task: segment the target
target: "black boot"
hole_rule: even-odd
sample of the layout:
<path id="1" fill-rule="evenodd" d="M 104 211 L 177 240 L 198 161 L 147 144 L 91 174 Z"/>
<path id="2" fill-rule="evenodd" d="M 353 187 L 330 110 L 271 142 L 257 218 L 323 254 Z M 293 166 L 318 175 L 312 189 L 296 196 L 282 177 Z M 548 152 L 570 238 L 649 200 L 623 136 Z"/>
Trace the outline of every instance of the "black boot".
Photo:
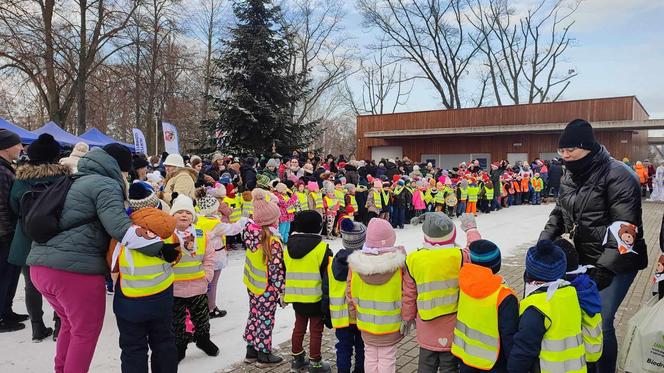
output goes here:
<path id="1" fill-rule="evenodd" d="M 0 320 L 0 333 L 12 332 L 24 329 L 26 327 L 23 323 L 11 321 L 4 320 Z"/>
<path id="2" fill-rule="evenodd" d="M 35 343 L 41 342 L 53 334 L 53 328 L 47 328 L 44 324 L 42 320 L 38 322 L 32 322 L 32 341 Z"/>
<path id="3" fill-rule="evenodd" d="M 303 350 L 302 352 L 296 355 L 293 355 L 293 358 L 291 364 L 290 372 L 294 373 L 298 373 L 302 370 L 306 369 L 309 365 L 309 359 L 306 358 L 306 354 Z"/>
<path id="4" fill-rule="evenodd" d="M 219 354 L 219 348 L 210 340 L 209 336 L 205 337 L 199 337 L 196 342 L 196 346 L 203 351 L 209 356 L 218 356 Z"/>
<path id="5" fill-rule="evenodd" d="M 258 353 L 254 348 L 253 346 L 247 346 L 246 351 L 246 353 L 244 361 L 245 363 L 250 364 L 256 362 L 258 357 Z"/>
<path id="6" fill-rule="evenodd" d="M 3 316 L 3 320 L 10 322 L 21 322 L 29 320 L 29 316 L 24 314 L 18 314 L 13 311 L 9 311 L 8 313 Z"/>
<path id="7" fill-rule="evenodd" d="M 59 317 L 55 316 L 54 317 L 54 329 L 52 339 L 53 337 L 53 341 L 56 341 L 58 337 L 61 325 L 61 320 Z"/>
<path id="8" fill-rule="evenodd" d="M 330 373 L 331 371 L 330 365 L 326 362 L 321 359 L 317 360 L 318 361 L 311 360 L 310 363 L 308 370 L 309 373 Z"/>
<path id="9" fill-rule="evenodd" d="M 178 357 L 178 363 L 182 361 L 185 358 L 187 346 L 186 344 L 182 345 L 178 345 L 177 347 Z"/>
<path id="10" fill-rule="evenodd" d="M 259 351 L 258 354 L 257 362 L 258 367 L 263 367 L 275 364 L 280 364 L 283 360 L 283 358 L 279 356 L 274 355 L 271 353 L 266 353 Z"/>

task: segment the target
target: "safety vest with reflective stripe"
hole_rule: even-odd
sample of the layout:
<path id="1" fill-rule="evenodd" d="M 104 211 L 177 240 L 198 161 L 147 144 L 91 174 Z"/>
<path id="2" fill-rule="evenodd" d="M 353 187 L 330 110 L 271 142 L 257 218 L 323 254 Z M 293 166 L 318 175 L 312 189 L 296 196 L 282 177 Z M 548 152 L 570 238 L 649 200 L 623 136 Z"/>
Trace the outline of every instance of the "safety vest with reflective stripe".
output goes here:
<path id="1" fill-rule="evenodd" d="M 268 283 L 268 274 L 267 261 L 262 248 L 259 247 L 254 251 L 247 249 L 246 254 L 243 277 L 243 282 L 252 293 L 258 296 L 262 295 L 266 290 Z M 270 247 L 273 243 L 274 237 L 270 239 Z"/>
<path id="2" fill-rule="evenodd" d="M 406 260 L 407 267 L 410 274 L 417 286 L 417 303 L 418 313 L 421 319 L 427 321 L 443 315 L 451 314 L 457 311 L 459 295 L 458 277 L 462 262 L 462 253 L 460 248 L 441 248 L 439 249 L 422 249 L 409 253 Z"/>
<path id="3" fill-rule="evenodd" d="M 323 209 L 323 201 L 322 196 L 320 193 L 312 192 L 310 194 L 315 204 L 315 208 L 318 209 Z"/>
<path id="4" fill-rule="evenodd" d="M 484 189 L 485 193 L 485 197 L 487 201 L 492 201 L 494 196 L 494 188 L 487 188 L 485 185 Z"/>
<path id="5" fill-rule="evenodd" d="M 354 195 L 349 195 L 350 203 L 355 213 L 356 212 L 357 214 L 359 208 L 355 197 Z"/>
<path id="6" fill-rule="evenodd" d="M 456 326 L 454 330 L 454 336 L 451 353 L 461 359 L 466 365 L 482 370 L 491 370 L 498 359 L 500 348 L 500 340 L 498 318 L 498 307 L 506 295 L 513 294 L 505 285 L 500 285 L 494 292 L 483 298 L 477 298 L 465 293 L 461 288 L 460 292 Z M 485 269 L 489 271 L 489 269 L 472 264 L 465 264 L 460 272 L 460 276 L 473 276 L 475 271 Z"/>
<path id="7" fill-rule="evenodd" d="M 581 311 L 578 300 L 576 290 L 571 286 L 565 286 L 557 290 L 548 302 L 546 291 L 529 295 L 520 303 L 520 316 L 529 307 L 536 307 L 545 317 L 545 323 L 546 331 L 542 340 L 539 358 L 541 373 L 549 373 L 586 372 L 585 350 L 581 327 L 582 323 Z"/>
<path id="8" fill-rule="evenodd" d="M 470 186 L 467 188 L 468 196 L 468 202 L 477 202 L 478 198 L 479 191 L 479 187 L 475 186 L 475 187 Z"/>
<path id="9" fill-rule="evenodd" d="M 298 201 L 300 206 L 300 210 L 302 211 L 309 210 L 307 196 L 305 192 L 301 192 L 297 191 L 296 193 Z"/>
<path id="10" fill-rule="evenodd" d="M 336 280 L 333 274 L 332 267 L 333 260 L 329 260 L 328 269 L 327 273 L 329 286 L 329 307 L 332 326 L 335 328 L 344 328 L 350 326 L 350 320 L 348 306 L 346 302 L 346 292 L 347 284 L 346 280 L 340 281 Z"/>
<path id="11" fill-rule="evenodd" d="M 460 192 L 460 200 L 462 201 L 466 201 L 468 198 L 468 192 L 467 188 L 459 188 Z"/>
<path id="12" fill-rule="evenodd" d="M 531 184 L 535 192 L 541 192 L 543 188 L 543 180 L 540 178 L 532 178 L 531 180 Z"/>
<path id="13" fill-rule="evenodd" d="M 297 259 L 290 256 L 288 247 L 284 251 L 284 261 L 286 269 L 285 292 L 284 301 L 288 303 L 316 303 L 322 299 L 322 278 L 320 272 L 320 267 L 325 257 L 327 246 L 325 242 L 321 241 L 317 246 L 303 257 Z"/>
<path id="14" fill-rule="evenodd" d="M 186 281 L 198 279 L 206 277 L 203 265 L 203 261 L 206 249 L 206 236 L 203 230 L 198 228 L 194 225 L 196 236 L 196 250 L 194 253 L 190 253 L 182 247 L 181 249 L 183 253 L 178 263 L 173 266 L 173 270 L 175 275 L 175 281 Z M 174 235 L 165 240 L 166 243 L 171 243 L 175 242 Z"/>
<path id="15" fill-rule="evenodd" d="M 239 195 L 236 195 L 235 198 L 231 198 L 227 196 L 225 198 L 224 196 L 224 201 L 232 210 L 229 220 L 232 224 L 233 223 L 237 222 L 240 218 L 242 214 L 242 209 Z"/>
<path id="16" fill-rule="evenodd" d="M 404 189 L 404 187 L 400 187 L 398 186 L 393 190 L 393 194 L 396 196 L 398 196 Z"/>
<path id="17" fill-rule="evenodd" d="M 357 314 L 357 327 L 361 330 L 376 335 L 381 335 L 399 332 L 402 320 L 401 316 L 402 282 L 402 270 L 400 269 L 395 271 L 391 278 L 386 283 L 379 285 L 366 284 L 357 273 L 352 272 L 351 277 L 351 293 L 353 301 Z"/>
<path id="18" fill-rule="evenodd" d="M 434 198 L 434 203 L 439 204 L 445 204 L 445 191 L 443 190 L 437 193 Z"/>
<path id="19" fill-rule="evenodd" d="M 118 259 L 120 288 L 124 295 L 131 298 L 144 297 L 160 293 L 172 285 L 174 280 L 174 276 L 172 266 L 159 257 L 155 257 L 146 255 L 137 250 L 131 250 L 131 259 L 133 263 L 133 272 L 126 253 L 127 248 L 121 247 Z"/>
<path id="20" fill-rule="evenodd" d="M 385 199 L 386 203 L 386 205 L 389 204 L 389 197 L 388 192 L 384 191 L 380 192 L 374 191 L 373 194 L 374 201 L 376 208 L 380 209 L 384 208 L 383 207 L 381 196 Z"/>
<path id="21" fill-rule="evenodd" d="M 327 196 L 324 197 L 325 201 L 325 205 L 326 205 L 328 209 L 336 206 L 338 202 L 340 202 L 336 197 L 332 198 L 331 198 Z"/>
<path id="22" fill-rule="evenodd" d="M 253 200 L 245 201 L 247 200 L 242 200 L 242 216 L 247 217 L 251 217 L 249 216 L 253 215 Z"/>
<path id="23" fill-rule="evenodd" d="M 586 312 L 582 310 L 582 331 L 586 355 L 586 361 L 592 363 L 597 362 L 601 357 L 603 349 L 603 343 L 602 320 L 601 313 L 598 313 L 591 317 Z"/>
<path id="24" fill-rule="evenodd" d="M 287 207 L 287 213 L 291 214 L 296 212 L 295 202 Z M 286 203 L 290 202 L 293 197 L 292 194 L 285 194 L 287 195 L 283 195 L 283 197 Z"/>
<path id="25" fill-rule="evenodd" d="M 340 201 L 344 207 L 345 202 L 345 194 L 343 191 L 335 189 L 335 192 L 334 192 L 336 199 Z"/>
<path id="26" fill-rule="evenodd" d="M 196 223 L 196 226 L 202 229 L 206 234 L 214 229 L 217 225 L 221 223 L 220 219 L 204 216 L 198 216 L 198 219 Z M 216 247 L 218 246 L 214 245 L 219 243 L 218 241 L 214 242 L 212 238 L 210 238 L 210 243 L 216 250 L 225 247 L 226 243 L 226 236 L 221 236 L 220 241 L 221 239 L 221 247 Z"/>

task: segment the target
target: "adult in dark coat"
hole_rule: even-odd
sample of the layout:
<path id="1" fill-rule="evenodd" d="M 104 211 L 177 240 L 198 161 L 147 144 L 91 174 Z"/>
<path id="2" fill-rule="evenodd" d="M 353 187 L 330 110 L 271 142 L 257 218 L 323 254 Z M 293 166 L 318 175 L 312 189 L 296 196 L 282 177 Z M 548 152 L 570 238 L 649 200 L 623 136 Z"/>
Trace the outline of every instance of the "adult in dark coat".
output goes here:
<path id="1" fill-rule="evenodd" d="M 547 186 L 548 184 L 547 192 L 547 196 L 550 196 L 556 198 L 559 192 L 561 179 L 562 178 L 563 170 L 561 163 L 557 160 L 553 160 L 550 164 L 548 168 L 549 172 L 548 173 L 548 179 Z"/>
<path id="2" fill-rule="evenodd" d="M 257 174 L 256 170 L 254 166 L 255 162 L 254 158 L 247 158 L 242 164 L 240 169 L 240 173 L 243 185 L 243 191 L 249 191 L 253 190 L 256 186 L 256 178 Z"/>
<path id="3" fill-rule="evenodd" d="M 589 273 L 598 285 L 602 302 L 602 309 L 604 348 L 602 356 L 598 363 L 599 372 L 614 372 L 616 367 L 617 351 L 617 343 L 614 326 L 614 317 L 638 271 L 644 269 L 648 264 L 646 243 L 643 238 L 643 232 L 640 187 L 639 181 L 634 172 L 623 163 L 612 158 L 606 149 L 595 141 L 591 125 L 585 120 L 578 119 L 569 123 L 559 140 L 559 148 L 567 168 L 562 178 L 557 204 L 550 216 L 549 220 L 540 236 L 540 240 L 548 239 L 553 240 L 564 233 L 571 233 L 579 255 L 579 264 L 596 266 Z M 616 221 L 624 221 L 637 226 L 637 235 L 634 240 L 634 253 L 619 254 L 616 240 L 609 233 L 607 242 L 604 246 L 603 241 L 609 226 Z"/>

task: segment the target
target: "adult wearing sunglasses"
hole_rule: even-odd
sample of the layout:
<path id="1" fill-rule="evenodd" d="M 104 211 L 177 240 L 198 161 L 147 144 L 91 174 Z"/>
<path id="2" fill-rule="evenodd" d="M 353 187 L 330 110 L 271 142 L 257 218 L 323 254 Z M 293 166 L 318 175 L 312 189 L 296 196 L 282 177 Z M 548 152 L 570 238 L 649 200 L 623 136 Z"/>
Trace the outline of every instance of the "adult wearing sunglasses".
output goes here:
<path id="1" fill-rule="evenodd" d="M 576 119 L 568 124 L 559 139 L 559 153 L 566 167 L 561 183 L 557 203 L 539 239 L 553 240 L 564 233 L 569 233 L 572 238 L 579 256 L 580 265 L 594 265 L 589 274 L 595 281 L 599 289 L 602 303 L 602 324 L 604 342 L 603 353 L 598 365 L 599 372 L 615 372 L 617 352 L 617 344 L 614 325 L 614 317 L 638 271 L 647 267 L 647 250 L 643 235 L 641 209 L 641 198 L 639 181 L 634 172 L 623 163 L 612 158 L 605 147 L 596 142 L 591 125 L 586 120 Z M 602 244 L 608 228 L 614 221 L 624 221 L 638 226 L 638 231 L 634 246 L 635 253 L 620 254 L 617 249 L 617 244 L 610 234 L 608 244 Z"/>

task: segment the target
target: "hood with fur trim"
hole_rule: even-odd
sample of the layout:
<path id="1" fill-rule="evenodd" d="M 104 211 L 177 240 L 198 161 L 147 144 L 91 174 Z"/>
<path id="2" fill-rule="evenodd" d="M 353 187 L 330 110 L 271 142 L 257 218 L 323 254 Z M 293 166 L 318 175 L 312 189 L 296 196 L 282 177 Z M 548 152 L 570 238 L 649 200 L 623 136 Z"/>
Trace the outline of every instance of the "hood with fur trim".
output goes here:
<path id="1" fill-rule="evenodd" d="M 26 164 L 18 168 L 16 172 L 16 180 L 22 180 L 37 179 L 41 178 L 63 176 L 71 174 L 71 170 L 68 166 L 64 165 L 56 164 L 46 164 L 36 165 Z"/>
<path id="2" fill-rule="evenodd" d="M 348 256 L 348 263 L 351 270 L 359 275 L 365 283 L 372 285 L 381 285 L 387 282 L 397 270 L 401 269 L 405 265 L 406 255 L 405 251 L 401 248 L 395 248 L 395 250 L 383 253 L 378 255 L 368 254 L 358 251 L 354 252 Z"/>

